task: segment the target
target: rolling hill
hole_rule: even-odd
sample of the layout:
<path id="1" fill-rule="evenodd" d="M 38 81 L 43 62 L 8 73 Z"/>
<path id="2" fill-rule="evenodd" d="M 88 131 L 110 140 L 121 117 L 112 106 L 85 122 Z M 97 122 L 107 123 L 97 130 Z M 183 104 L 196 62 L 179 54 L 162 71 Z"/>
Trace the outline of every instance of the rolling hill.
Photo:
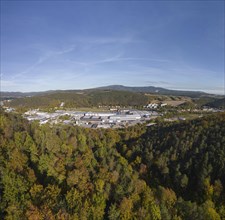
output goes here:
<path id="1" fill-rule="evenodd" d="M 39 92 L 29 92 L 25 93 L 17 92 L 1 92 L 1 100 L 12 99 L 10 103 L 11 107 L 39 108 L 51 107 L 55 107 L 59 106 L 61 102 L 65 102 L 65 107 L 86 107 L 109 106 L 113 106 L 117 105 L 122 106 L 140 106 L 145 105 L 151 101 L 164 99 L 164 101 L 169 98 L 173 98 L 186 99 L 188 96 L 192 103 L 191 99 L 199 106 L 207 104 L 213 107 L 220 106 L 224 106 L 222 99 L 220 99 L 224 96 L 215 95 L 211 95 L 203 92 L 193 91 L 184 91 L 170 90 L 158 87 L 151 86 L 147 87 L 130 87 L 119 85 L 110 85 L 112 86 L 101 87 L 89 89 L 81 90 L 54 90 Z"/>
<path id="2" fill-rule="evenodd" d="M 131 87 L 120 85 L 111 85 L 107 86 L 101 87 L 87 89 L 79 90 L 54 90 L 38 92 L 23 92 L 25 93 L 19 92 L 6 92 L 2 91 L 1 94 L 1 98 L 18 98 L 23 97 L 40 95 L 47 94 L 61 93 L 68 92 L 86 92 L 103 90 L 118 91 L 125 91 L 134 92 L 149 93 L 163 95 L 169 95 L 182 96 L 195 97 L 199 97 L 205 95 L 210 95 L 206 93 L 199 91 L 190 91 L 174 90 L 151 86 L 143 87 Z"/>
<path id="3" fill-rule="evenodd" d="M 144 87 L 131 87 L 120 85 L 109 85 L 111 86 L 100 87 L 95 89 L 103 90 L 104 89 L 122 91 L 128 91 L 137 92 L 150 93 L 164 95 L 169 95 L 182 96 L 186 96 L 194 98 L 195 97 L 199 97 L 205 95 L 207 95 L 207 93 L 199 91 L 191 91 L 173 90 L 167 89 L 159 87 L 150 86 Z"/>

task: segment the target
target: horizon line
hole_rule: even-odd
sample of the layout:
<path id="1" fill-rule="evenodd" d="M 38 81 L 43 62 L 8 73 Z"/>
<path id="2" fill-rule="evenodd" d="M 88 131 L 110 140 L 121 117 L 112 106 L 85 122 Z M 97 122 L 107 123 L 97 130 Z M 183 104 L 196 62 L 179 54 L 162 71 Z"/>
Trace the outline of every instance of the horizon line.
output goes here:
<path id="1" fill-rule="evenodd" d="M 110 84 L 112 85 L 99 86 L 87 88 L 77 89 L 73 88 L 69 89 L 52 89 L 48 90 L 30 91 L 4 91 L 0 90 L 0 93 L 7 93 L 5 92 L 12 93 L 21 93 L 25 94 L 26 93 L 39 93 L 43 92 L 60 91 L 75 91 L 96 89 L 100 89 L 106 87 L 115 86 L 119 86 L 133 88 L 139 88 L 152 87 L 159 88 L 167 90 L 177 91 L 186 92 L 197 92 L 204 93 L 210 95 L 218 95 L 225 96 L 225 87 L 224 90 L 222 93 L 216 93 L 208 92 L 212 90 L 213 89 L 204 89 L 206 90 L 198 89 L 193 89 L 183 88 L 185 89 L 168 88 L 157 86 L 148 85 L 144 86 L 133 86 L 117 84 Z"/>

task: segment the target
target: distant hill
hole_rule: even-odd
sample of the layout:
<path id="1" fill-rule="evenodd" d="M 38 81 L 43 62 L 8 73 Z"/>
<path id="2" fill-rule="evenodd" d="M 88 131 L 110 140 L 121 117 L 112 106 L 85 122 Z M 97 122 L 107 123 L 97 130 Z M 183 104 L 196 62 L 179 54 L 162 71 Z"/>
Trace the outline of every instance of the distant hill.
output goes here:
<path id="1" fill-rule="evenodd" d="M 27 97 L 29 97 L 43 95 L 58 93 L 68 92 L 72 91 L 75 92 L 80 90 L 49 90 L 49 91 L 33 92 L 7 92 L 1 91 L 0 94 L 0 100 L 11 99 Z"/>
<path id="2" fill-rule="evenodd" d="M 41 93 L 46 93 L 44 92 L 23 92 L 25 93 L 21 92 L 0 92 L 0 100 L 12 99 L 19 98 L 28 97 L 43 94 Z"/>
<path id="3" fill-rule="evenodd" d="M 13 99 L 9 104 L 12 107 L 38 108 L 53 107 L 59 107 L 60 103 L 63 102 L 65 103 L 65 107 L 73 108 L 80 107 L 87 107 L 110 106 L 141 106 L 147 104 L 150 98 L 141 93 L 138 93 L 126 91 L 121 91 L 99 90 L 90 91 L 60 91 L 58 92 L 41 94 L 30 97 L 25 97 Z"/>
<path id="4" fill-rule="evenodd" d="M 86 107 L 109 106 L 113 106 L 117 105 L 122 106 L 140 106 L 145 105 L 151 101 L 157 100 L 161 97 L 160 99 L 174 98 L 185 99 L 188 97 L 192 99 L 197 106 L 201 107 L 202 105 L 211 104 L 212 107 L 220 105 L 223 105 L 223 101 L 219 100 L 223 97 L 216 95 L 211 95 L 203 92 L 193 91 L 182 91 L 170 90 L 158 87 L 151 86 L 147 87 L 130 87 L 119 85 L 112 85 L 103 87 L 81 90 L 54 90 L 39 92 L 29 92 L 25 93 L 19 92 L 1 92 L 0 100 L 12 99 L 12 102 L 10 102 L 10 106 L 15 107 L 35 108 L 50 107 L 55 107 L 59 106 L 61 102 L 65 102 L 65 107 Z"/>
<path id="5" fill-rule="evenodd" d="M 186 96 L 194 98 L 206 95 L 210 95 L 206 93 L 199 91 L 192 91 L 172 90 L 159 87 L 150 86 L 144 87 L 131 87 L 120 85 L 110 85 L 108 86 L 100 87 L 88 89 L 80 90 L 54 90 L 39 92 L 24 92 L 26 93 L 18 92 L 1 92 L 1 99 L 10 98 L 17 98 L 33 96 L 47 94 L 61 93 L 70 92 L 87 92 L 99 90 L 103 90 L 122 91 L 138 92 L 145 93 L 149 93 L 163 95 L 185 96 Z"/>
<path id="6" fill-rule="evenodd" d="M 207 95 L 207 93 L 199 91 L 191 91 L 173 90 L 167 89 L 159 87 L 150 86 L 144 87 L 131 87 L 120 85 L 109 85 L 111 86 L 100 87 L 95 89 L 103 90 L 102 89 L 114 90 L 121 91 L 128 91 L 137 92 L 150 93 L 164 95 L 184 96 L 192 97 L 193 98 L 203 96 L 203 95 Z"/>
<path id="7" fill-rule="evenodd" d="M 26 93 L 18 92 L 0 92 L 0 95 L 1 99 L 5 99 L 10 98 L 8 99 L 13 98 L 19 98 L 27 96 L 27 94 Z"/>

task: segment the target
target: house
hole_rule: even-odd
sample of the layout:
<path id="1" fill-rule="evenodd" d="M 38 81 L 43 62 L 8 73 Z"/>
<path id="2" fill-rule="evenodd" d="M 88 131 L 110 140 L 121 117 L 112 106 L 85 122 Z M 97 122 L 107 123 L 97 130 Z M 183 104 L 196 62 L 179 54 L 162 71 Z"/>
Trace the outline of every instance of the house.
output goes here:
<path id="1" fill-rule="evenodd" d="M 162 107 L 167 106 L 167 103 L 161 103 L 160 107 L 161 106 Z"/>

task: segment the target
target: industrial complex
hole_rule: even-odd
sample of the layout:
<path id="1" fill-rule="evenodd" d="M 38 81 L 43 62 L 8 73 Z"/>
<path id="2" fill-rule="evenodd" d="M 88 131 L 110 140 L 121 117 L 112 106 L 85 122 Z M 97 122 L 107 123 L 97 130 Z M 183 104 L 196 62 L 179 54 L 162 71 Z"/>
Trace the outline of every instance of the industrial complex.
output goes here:
<path id="1" fill-rule="evenodd" d="M 31 110 L 24 113 L 24 117 L 31 121 L 37 120 L 41 124 L 49 123 L 54 124 L 58 124 L 58 123 L 78 125 L 80 126 L 92 128 L 115 128 L 124 127 L 132 125 L 139 123 L 143 123 L 151 119 L 158 117 L 160 115 L 155 111 L 149 111 L 131 110 L 127 110 L 111 112 L 84 112 L 78 111 L 58 110 L 54 111 L 56 112 L 50 113 L 37 110 Z"/>

